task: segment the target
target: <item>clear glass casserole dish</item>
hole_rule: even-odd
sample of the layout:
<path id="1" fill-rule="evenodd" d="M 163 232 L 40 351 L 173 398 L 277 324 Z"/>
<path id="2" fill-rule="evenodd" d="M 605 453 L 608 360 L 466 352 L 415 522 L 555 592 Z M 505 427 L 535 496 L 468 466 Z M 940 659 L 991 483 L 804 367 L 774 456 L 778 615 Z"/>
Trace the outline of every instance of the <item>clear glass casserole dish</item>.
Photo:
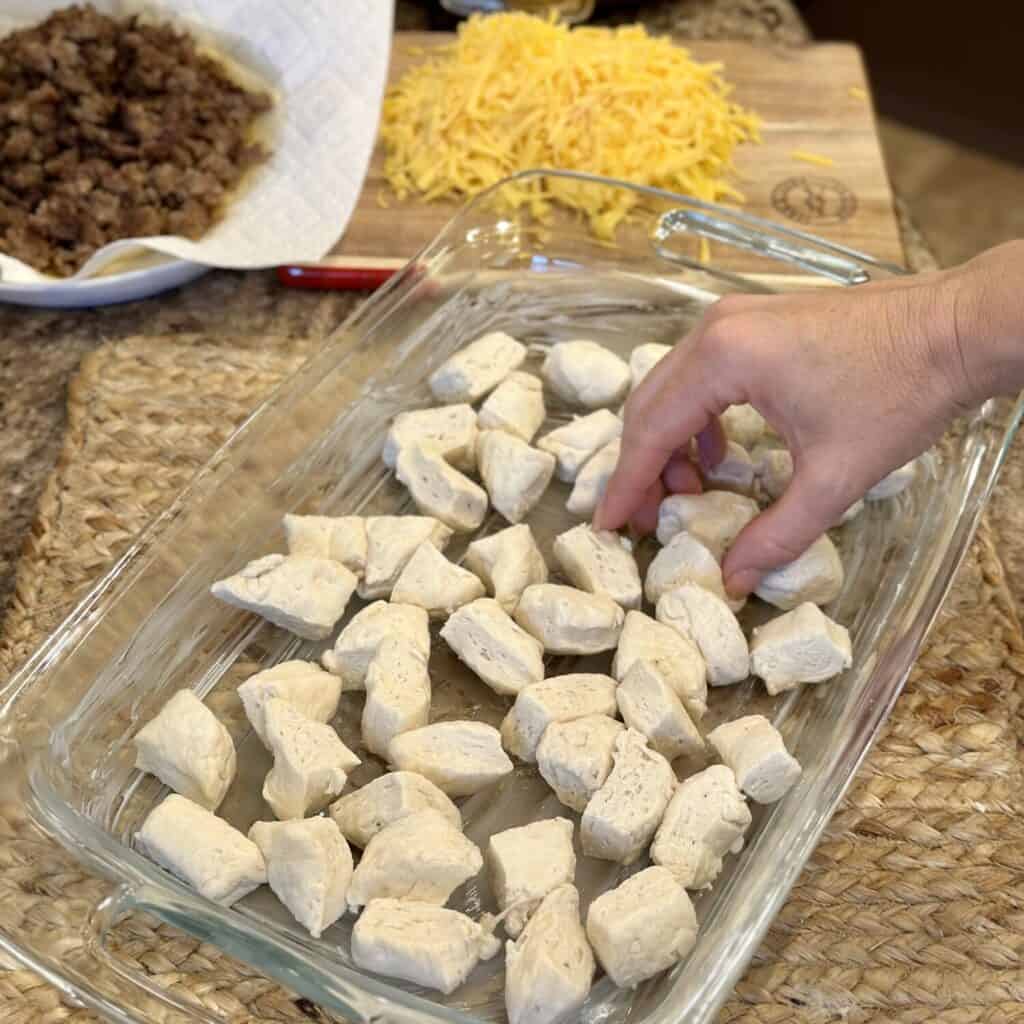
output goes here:
<path id="1" fill-rule="evenodd" d="M 425 377 L 454 351 L 486 330 L 503 329 L 532 345 L 532 365 L 553 341 L 588 336 L 626 355 L 639 343 L 677 340 L 723 293 L 853 285 L 900 273 L 900 268 L 734 211 L 619 182 L 554 172 L 530 172 L 550 186 L 627 191 L 642 204 L 614 244 L 596 241 L 578 221 L 497 215 L 485 195 L 473 203 L 258 409 L 0 693 L 0 798 L 21 803 L 42 842 L 56 842 L 115 888 L 87 920 L 88 956 L 65 961 L 49 946 L 12 933 L 0 913 L 0 946 L 62 988 L 66 995 L 117 1020 L 210 1019 L 108 954 L 104 936 L 121 915 L 139 910 L 214 944 L 347 1020 L 503 1021 L 500 958 L 480 966 L 465 986 L 448 999 L 361 973 L 350 959 L 351 916 L 312 941 L 264 888 L 228 911 L 201 898 L 132 849 L 132 833 L 166 791 L 134 769 L 132 736 L 178 688 L 191 687 L 226 721 L 238 747 L 239 773 L 219 813 L 243 829 L 268 813 L 259 795 L 269 756 L 245 722 L 234 688 L 252 672 L 290 657 L 316 658 L 327 644 L 306 643 L 213 600 L 208 586 L 259 555 L 283 549 L 281 518 L 285 512 L 397 514 L 411 505 L 379 458 L 388 422 L 400 410 L 431 404 Z M 959 423 L 924 461 L 912 487 L 890 503 L 876 503 L 836 535 L 848 574 L 831 614 L 852 629 L 855 664 L 841 679 L 770 698 L 753 682 L 712 690 L 707 726 L 757 709 L 773 717 L 805 772 L 781 803 L 757 809 L 746 848 L 696 902 L 701 928 L 697 948 L 677 969 L 628 993 L 600 978 L 580 1016 L 586 1021 L 712 1021 L 789 891 L 898 694 L 968 544 L 1020 418 L 1021 403 L 993 402 Z M 475 840 L 538 815 L 569 814 L 530 769 L 521 768 L 497 789 L 464 802 L 465 831 Z M 435 719 L 473 716 L 497 725 L 507 705 L 472 678 L 438 640 L 431 658 Z M 555 482 L 530 520 L 546 552 L 554 535 L 574 523 L 563 508 L 568 488 Z M 577 879 L 585 904 L 620 876 L 616 866 L 581 860 Z M 456 893 L 451 905 L 477 916 L 494 905 L 483 875 Z M 345 695 L 336 723 L 345 742 L 357 748 L 359 695 Z M 372 760 L 353 777 L 360 784 L 382 768 Z M 569 410 L 553 406 L 545 430 L 569 417 Z M 696 248 L 710 239 L 714 259 L 700 263 Z M 572 659 L 552 659 L 552 672 L 572 671 Z M 590 658 L 585 668 L 600 671 L 606 660 Z M 503 526 L 492 513 L 482 532 Z M 469 537 L 447 551 L 456 560 Z"/>

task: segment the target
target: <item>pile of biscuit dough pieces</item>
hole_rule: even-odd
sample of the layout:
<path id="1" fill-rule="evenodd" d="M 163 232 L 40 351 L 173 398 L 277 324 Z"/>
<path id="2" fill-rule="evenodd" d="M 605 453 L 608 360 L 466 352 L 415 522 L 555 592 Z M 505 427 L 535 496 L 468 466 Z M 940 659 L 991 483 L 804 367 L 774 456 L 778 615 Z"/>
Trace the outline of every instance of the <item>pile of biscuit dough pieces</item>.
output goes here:
<path id="1" fill-rule="evenodd" d="M 538 375 L 526 371 L 528 348 L 504 332 L 483 335 L 439 365 L 428 381 L 437 405 L 396 416 L 381 453 L 420 513 L 401 516 L 285 516 L 286 553 L 263 556 L 212 587 L 215 596 L 306 639 L 328 640 L 356 594 L 364 601 L 317 663 L 293 660 L 260 671 L 237 689 L 248 719 L 274 760 L 262 790 L 268 814 L 244 835 L 215 814 L 236 773 L 236 750 L 224 724 L 189 690 L 181 690 L 136 734 L 137 765 L 173 789 L 150 813 L 135 838 L 140 850 L 210 899 L 228 905 L 265 883 L 314 938 L 349 911 L 356 915 L 350 953 L 360 969 L 450 994 L 501 947 L 496 932 L 505 932 L 505 1002 L 511 1024 L 543 1024 L 583 1004 L 599 967 L 617 986 L 630 987 L 673 967 L 696 943 L 698 926 L 689 892 L 713 886 L 727 856 L 742 851 L 753 803 L 776 802 L 800 779 L 800 766 L 769 719 L 753 714 L 701 731 L 710 687 L 732 686 L 755 675 L 770 695 L 832 679 L 852 664 L 849 634 L 821 610 L 842 589 L 844 566 L 826 534 L 795 561 L 767 574 L 755 594 L 779 613 L 746 636 L 723 585 L 720 559 L 744 526 L 786 487 L 792 458 L 750 406 L 727 409 L 728 455 L 705 480 L 704 493 L 667 496 L 659 511 L 656 552 L 643 579 L 629 539 L 588 525 L 618 458 L 622 402 L 670 347 L 641 344 L 627 362 L 591 340 L 564 341 L 548 348 Z M 491 834 L 484 850 L 465 837 L 458 801 L 501 783 L 517 764 L 534 767 L 564 807 L 563 814 Z M 431 721 L 430 622 L 441 623 L 439 641 L 510 705 L 500 729 L 475 720 Z M 571 486 L 566 508 L 580 523 L 554 538 L 549 566 L 527 520 L 555 477 Z M 576 855 L 634 866 L 581 914 Z M 476 919 L 446 906 L 455 890 L 484 871 L 498 913 Z M 360 755 L 348 749 L 332 725 L 342 692 L 363 690 Z M 545 674 L 545 656 L 614 653 L 609 673 Z M 378 758 L 386 769 L 371 782 L 346 792 L 347 775 L 365 758 Z M 913 464 L 883 480 L 866 500 L 891 498 L 914 479 Z M 570 405 L 578 414 L 538 438 L 551 401 Z M 444 554 L 455 534 L 476 535 L 457 564 Z M 493 510 L 504 520 L 499 532 L 481 533 Z"/>

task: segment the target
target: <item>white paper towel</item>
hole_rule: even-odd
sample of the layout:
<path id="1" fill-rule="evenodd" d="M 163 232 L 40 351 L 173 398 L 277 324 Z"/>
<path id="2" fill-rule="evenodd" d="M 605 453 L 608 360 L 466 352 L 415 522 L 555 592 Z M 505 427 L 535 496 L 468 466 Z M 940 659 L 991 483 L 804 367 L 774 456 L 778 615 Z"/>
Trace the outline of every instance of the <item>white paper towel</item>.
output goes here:
<path id="1" fill-rule="evenodd" d="M 362 186 L 376 134 L 391 45 L 393 3 L 389 0 L 168 0 L 143 5 L 116 0 L 91 0 L 99 11 L 120 16 L 143 11 L 159 20 L 179 23 L 276 96 L 270 120 L 269 159 L 253 171 L 218 223 L 198 242 L 174 235 L 119 240 L 100 249 L 73 277 L 90 277 L 115 260 L 127 270 L 133 258 L 153 251 L 212 266 L 245 269 L 316 260 L 328 252 L 347 226 Z M 39 22 L 55 10 L 69 5 L 51 0 L 3 0 L 0 11 L 0 34 Z M 0 275 L 4 282 L 40 282 L 56 280 L 0 252 Z"/>

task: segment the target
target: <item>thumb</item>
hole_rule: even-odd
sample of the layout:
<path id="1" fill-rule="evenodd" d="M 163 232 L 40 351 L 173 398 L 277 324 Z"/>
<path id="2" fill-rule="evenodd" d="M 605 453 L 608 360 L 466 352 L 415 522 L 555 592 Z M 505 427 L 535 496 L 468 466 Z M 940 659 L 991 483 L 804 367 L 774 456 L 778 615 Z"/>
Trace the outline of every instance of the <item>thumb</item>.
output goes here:
<path id="1" fill-rule="evenodd" d="M 781 498 L 749 523 L 736 538 L 723 563 L 723 576 L 728 593 L 735 597 L 745 596 L 755 589 L 766 572 L 795 560 L 819 537 L 835 524 L 855 499 L 855 495 L 848 494 L 848 482 L 834 472 L 818 472 L 812 464 L 798 468 Z"/>

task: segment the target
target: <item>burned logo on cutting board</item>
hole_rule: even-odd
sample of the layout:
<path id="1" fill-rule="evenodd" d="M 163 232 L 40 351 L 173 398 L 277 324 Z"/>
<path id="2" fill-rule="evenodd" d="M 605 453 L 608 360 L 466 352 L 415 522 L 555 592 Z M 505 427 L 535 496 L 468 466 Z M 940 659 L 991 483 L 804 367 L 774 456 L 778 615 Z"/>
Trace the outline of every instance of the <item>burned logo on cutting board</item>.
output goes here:
<path id="1" fill-rule="evenodd" d="M 771 202 L 774 209 L 784 216 L 801 224 L 823 226 L 840 224 L 850 219 L 857 210 L 857 198 L 851 189 L 840 180 L 832 177 L 806 176 L 801 175 L 785 179 L 774 187 L 771 194 Z"/>

